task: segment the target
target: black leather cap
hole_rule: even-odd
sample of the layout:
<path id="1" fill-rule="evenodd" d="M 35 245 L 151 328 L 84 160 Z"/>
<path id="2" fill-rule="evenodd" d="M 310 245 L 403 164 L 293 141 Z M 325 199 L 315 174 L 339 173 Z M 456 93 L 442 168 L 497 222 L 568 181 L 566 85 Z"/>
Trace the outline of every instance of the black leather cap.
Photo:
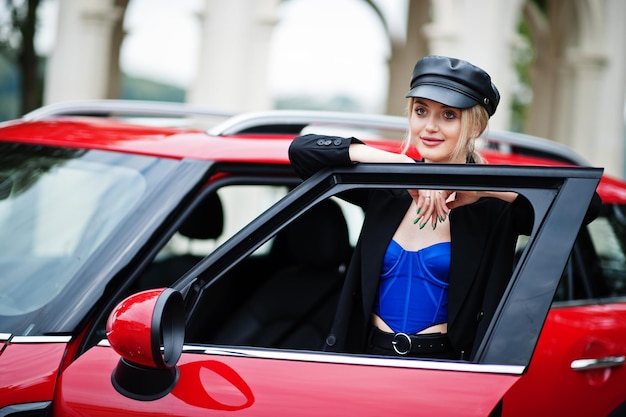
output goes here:
<path id="1" fill-rule="evenodd" d="M 449 57 L 432 55 L 420 59 L 415 65 L 409 91 L 405 97 L 418 97 L 433 100 L 451 107 L 462 108 L 468 108 L 478 104 L 482 105 L 487 111 L 489 116 L 493 115 L 500 100 L 500 95 L 491 78 L 484 70 L 466 61 Z"/>

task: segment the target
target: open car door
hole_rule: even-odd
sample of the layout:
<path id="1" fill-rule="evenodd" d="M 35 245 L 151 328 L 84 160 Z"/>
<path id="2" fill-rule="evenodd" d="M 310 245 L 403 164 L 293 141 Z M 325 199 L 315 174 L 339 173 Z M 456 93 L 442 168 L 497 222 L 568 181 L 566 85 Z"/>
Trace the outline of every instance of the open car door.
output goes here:
<path id="1" fill-rule="evenodd" d="M 107 325 L 108 338 L 79 358 L 61 376 L 53 412 L 58 415 L 109 416 L 124 414 L 193 416 L 230 414 L 262 416 L 325 415 L 399 416 L 432 415 L 494 416 L 502 413 L 501 399 L 510 387 L 523 376 L 531 358 L 566 262 L 602 173 L 602 169 L 492 166 L 482 165 L 363 164 L 321 172 L 307 180 L 186 273 L 172 288 L 149 290 L 130 296 L 114 310 Z M 225 299 L 230 304 L 244 305 L 241 286 L 222 284 L 236 278 L 230 273 L 284 228 L 321 202 L 354 188 L 408 188 L 511 191 L 520 193 L 531 202 L 535 214 L 532 235 L 513 273 L 506 291 L 474 357 L 461 361 L 388 358 L 365 355 L 327 353 L 315 348 L 303 349 L 256 345 L 252 343 L 218 343 L 185 338 L 185 330 L 204 327 L 207 334 L 227 319 L 211 322 L 203 312 L 211 309 L 211 304 Z M 241 334 L 245 329 L 236 327 L 230 330 Z M 308 307 L 302 316 L 314 314 Z M 297 328 L 302 322 L 295 320 L 292 327 Z"/>

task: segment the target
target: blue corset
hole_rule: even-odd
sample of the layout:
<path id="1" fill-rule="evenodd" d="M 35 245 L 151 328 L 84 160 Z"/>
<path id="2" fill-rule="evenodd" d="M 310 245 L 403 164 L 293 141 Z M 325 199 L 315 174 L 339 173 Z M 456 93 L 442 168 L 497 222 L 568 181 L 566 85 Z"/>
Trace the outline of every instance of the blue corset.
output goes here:
<path id="1" fill-rule="evenodd" d="M 396 242 L 391 240 L 384 258 L 379 288 L 379 297 L 374 310 L 390 327 L 395 332 L 402 332 L 408 334 L 417 333 L 433 325 L 447 322 L 448 289 L 449 283 L 450 257 L 450 242 L 443 242 L 435 244 L 417 251 L 408 251 L 404 249 Z"/>

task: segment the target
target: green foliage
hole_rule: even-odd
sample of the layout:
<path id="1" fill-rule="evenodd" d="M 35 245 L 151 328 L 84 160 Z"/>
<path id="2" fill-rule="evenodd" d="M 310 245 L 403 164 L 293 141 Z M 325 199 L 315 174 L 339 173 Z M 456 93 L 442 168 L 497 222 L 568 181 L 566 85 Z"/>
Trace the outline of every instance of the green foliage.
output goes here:
<path id="1" fill-rule="evenodd" d="M 326 96 L 326 97 L 302 95 L 295 95 L 291 96 L 279 96 L 275 101 L 274 107 L 277 109 L 289 109 L 312 110 L 338 111 L 353 112 L 362 112 L 363 108 L 360 104 L 350 97 L 341 95 L 335 96 Z"/>
<path id="2" fill-rule="evenodd" d="M 178 102 L 185 102 L 186 98 L 186 91 L 181 88 L 151 80 L 123 75 L 122 78 L 122 90 L 120 94 L 122 99 L 159 101 Z"/>
<path id="3" fill-rule="evenodd" d="M 511 130 L 521 132 L 525 132 L 528 110 L 532 100 L 532 92 L 530 76 L 530 67 L 534 59 L 534 50 L 530 33 L 530 29 L 524 19 L 521 19 L 517 27 L 518 41 L 513 49 L 513 63 L 517 79 L 513 90 Z"/>
<path id="4" fill-rule="evenodd" d="M 19 109 L 19 88 L 18 73 L 14 64 L 1 55 L 0 56 L 0 121 L 10 120 L 18 117 Z"/>

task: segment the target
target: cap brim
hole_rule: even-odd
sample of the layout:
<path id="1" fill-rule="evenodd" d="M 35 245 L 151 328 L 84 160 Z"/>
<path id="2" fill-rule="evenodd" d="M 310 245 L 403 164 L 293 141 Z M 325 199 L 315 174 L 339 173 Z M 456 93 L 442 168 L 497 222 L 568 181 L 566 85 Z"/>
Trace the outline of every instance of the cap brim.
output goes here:
<path id="1" fill-rule="evenodd" d="M 457 91 L 446 88 L 441 86 L 428 84 L 421 84 L 410 90 L 406 96 L 407 98 L 412 97 L 424 98 L 438 102 L 447 106 L 458 108 L 468 108 L 481 103 L 479 103 L 474 99 Z"/>

